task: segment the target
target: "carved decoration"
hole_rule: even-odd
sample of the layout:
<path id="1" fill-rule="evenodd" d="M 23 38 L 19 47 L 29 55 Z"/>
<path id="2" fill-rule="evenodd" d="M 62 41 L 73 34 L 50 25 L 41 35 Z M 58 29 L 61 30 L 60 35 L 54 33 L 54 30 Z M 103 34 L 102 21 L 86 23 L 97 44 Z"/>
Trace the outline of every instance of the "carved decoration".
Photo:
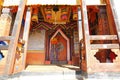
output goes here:
<path id="1" fill-rule="evenodd" d="M 111 51 L 113 51 L 117 56 L 115 60 L 112 62 L 116 63 L 120 63 L 120 49 L 111 49 Z"/>
<path id="2" fill-rule="evenodd" d="M 49 23 L 58 24 L 66 24 L 66 22 L 69 22 L 70 14 L 70 6 L 56 6 L 52 5 L 54 6 L 50 5 L 52 6 L 41 6 L 41 10 L 42 14 L 44 17 L 44 21 Z"/>
<path id="3" fill-rule="evenodd" d="M 33 11 L 31 20 L 34 22 L 38 23 L 38 8 L 37 7 L 33 7 Z"/>
<path id="4" fill-rule="evenodd" d="M 95 55 L 98 51 L 98 49 L 94 50 L 91 50 L 89 56 L 90 57 L 87 57 L 89 61 L 95 63 L 99 63 L 99 60 L 98 60 L 94 57 Z"/>

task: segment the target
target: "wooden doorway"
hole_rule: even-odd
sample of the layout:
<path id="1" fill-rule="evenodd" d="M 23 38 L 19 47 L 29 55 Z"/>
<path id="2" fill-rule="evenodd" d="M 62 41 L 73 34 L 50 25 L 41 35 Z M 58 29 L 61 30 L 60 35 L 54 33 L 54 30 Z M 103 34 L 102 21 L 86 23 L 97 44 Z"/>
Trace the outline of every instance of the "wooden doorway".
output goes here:
<path id="1" fill-rule="evenodd" d="M 61 31 L 63 30 L 58 29 L 52 37 L 51 36 L 50 43 L 50 51 L 49 56 L 50 54 L 50 60 L 52 64 L 67 64 L 67 63 L 70 59 L 70 46 L 68 37 Z"/>

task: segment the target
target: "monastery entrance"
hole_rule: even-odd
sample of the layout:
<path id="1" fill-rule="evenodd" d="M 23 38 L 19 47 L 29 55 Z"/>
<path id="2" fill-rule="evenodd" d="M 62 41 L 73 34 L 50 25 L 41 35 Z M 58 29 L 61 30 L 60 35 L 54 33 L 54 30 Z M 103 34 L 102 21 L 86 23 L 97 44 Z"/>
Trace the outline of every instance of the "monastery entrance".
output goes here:
<path id="1" fill-rule="evenodd" d="M 65 34 L 59 29 L 58 29 L 55 34 L 54 34 L 50 40 L 50 51 L 49 56 L 50 54 L 50 60 L 52 64 L 66 64 L 68 59 L 69 62 L 69 60 L 70 54 L 69 56 L 70 52 L 69 45 L 69 40 Z"/>

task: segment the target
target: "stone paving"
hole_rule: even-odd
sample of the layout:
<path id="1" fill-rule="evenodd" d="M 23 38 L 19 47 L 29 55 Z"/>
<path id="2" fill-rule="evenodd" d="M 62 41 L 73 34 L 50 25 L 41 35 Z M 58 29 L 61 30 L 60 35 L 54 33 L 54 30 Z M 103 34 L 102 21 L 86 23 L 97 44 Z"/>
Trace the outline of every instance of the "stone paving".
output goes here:
<path id="1" fill-rule="evenodd" d="M 80 76 L 80 71 L 79 67 L 75 66 L 67 65 L 30 65 L 26 68 L 27 69 L 19 73 L 9 76 L 4 76 L 0 77 L 0 80 L 83 80 L 81 74 Z"/>
<path id="2" fill-rule="evenodd" d="M 27 69 L 19 73 L 8 76 L 0 76 L 0 80 L 120 80 L 120 73 L 115 73 L 111 72 L 105 73 L 105 72 L 90 74 L 92 75 L 87 75 L 87 76 L 80 71 L 79 67 L 75 66 L 67 65 L 30 65 L 26 68 Z"/>

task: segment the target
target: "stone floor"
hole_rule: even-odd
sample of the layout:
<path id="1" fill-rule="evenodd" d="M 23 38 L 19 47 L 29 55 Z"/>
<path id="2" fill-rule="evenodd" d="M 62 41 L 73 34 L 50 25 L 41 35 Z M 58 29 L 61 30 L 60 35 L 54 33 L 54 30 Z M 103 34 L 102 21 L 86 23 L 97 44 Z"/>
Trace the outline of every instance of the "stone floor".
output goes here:
<path id="1" fill-rule="evenodd" d="M 105 72 L 90 74 L 92 75 L 87 75 L 87 77 L 81 72 L 79 67 L 78 66 L 66 65 L 31 65 L 27 66 L 25 70 L 19 73 L 13 75 L 7 76 L 0 76 L 0 80 L 120 80 L 120 73 L 111 73 L 113 72 L 105 73 Z"/>
<path id="2" fill-rule="evenodd" d="M 2 76 L 0 79 L 1 80 L 83 80 L 82 76 L 81 75 L 80 68 L 76 66 L 68 65 L 31 65 L 27 66 L 25 70 L 19 73 L 9 76 Z"/>

